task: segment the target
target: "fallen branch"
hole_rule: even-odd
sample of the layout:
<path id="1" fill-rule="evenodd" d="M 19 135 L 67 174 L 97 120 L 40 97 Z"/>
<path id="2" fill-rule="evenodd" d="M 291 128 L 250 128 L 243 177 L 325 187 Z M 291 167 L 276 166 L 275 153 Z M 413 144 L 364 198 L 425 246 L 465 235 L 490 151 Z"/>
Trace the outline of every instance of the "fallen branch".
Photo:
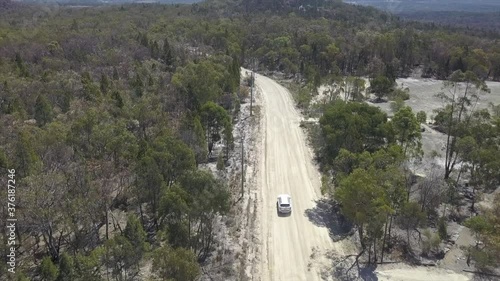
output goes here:
<path id="1" fill-rule="evenodd" d="M 393 264 L 404 263 L 401 261 L 387 261 L 383 262 L 377 262 L 376 264 L 382 265 L 385 264 Z M 365 263 L 368 264 L 368 262 Z"/>
<path id="2" fill-rule="evenodd" d="M 358 272 L 359 270 L 359 259 L 361 255 L 365 252 L 365 249 L 363 249 L 356 257 L 355 261 L 351 266 L 346 272 L 347 273 L 355 266 L 353 265 L 357 265 L 358 267 Z"/>
<path id="3" fill-rule="evenodd" d="M 483 275 L 496 277 L 500 277 L 500 275 L 498 274 L 488 273 L 479 271 L 475 271 L 471 270 L 463 269 L 464 272 L 470 273 Z"/>
<path id="4" fill-rule="evenodd" d="M 347 260 L 348 258 L 357 256 L 357 254 L 352 254 L 354 255 L 350 255 L 346 256 L 341 260 L 336 264 L 338 265 Z"/>

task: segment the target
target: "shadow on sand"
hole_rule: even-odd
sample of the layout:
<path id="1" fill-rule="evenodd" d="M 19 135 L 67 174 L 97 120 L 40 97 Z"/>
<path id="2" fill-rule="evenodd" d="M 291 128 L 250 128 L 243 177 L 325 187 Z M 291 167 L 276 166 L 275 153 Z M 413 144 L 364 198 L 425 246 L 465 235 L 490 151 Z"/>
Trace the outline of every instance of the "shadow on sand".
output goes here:
<path id="1" fill-rule="evenodd" d="M 333 241 L 338 241 L 348 236 L 352 235 L 354 231 L 353 226 L 340 212 L 340 208 L 337 203 L 330 199 L 326 199 L 322 199 L 316 200 L 316 205 L 314 208 L 305 210 L 305 214 L 309 219 L 313 223 L 318 226 L 327 228 L 331 237 Z"/>
<path id="2" fill-rule="evenodd" d="M 333 241 L 338 241 L 354 234 L 355 230 L 352 223 L 347 220 L 342 214 L 340 210 L 340 206 L 333 200 L 323 198 L 315 201 L 316 207 L 305 210 L 305 216 L 317 226 L 327 228 L 330 236 Z M 360 263 L 359 267 L 354 265 L 356 255 L 345 256 L 347 257 L 332 256 L 332 263 L 330 269 L 325 269 L 324 274 L 328 276 L 334 276 L 339 280 L 354 280 L 377 281 L 378 279 L 375 273 L 376 266 Z"/>
<path id="3" fill-rule="evenodd" d="M 325 274 L 333 276 L 338 280 L 349 281 L 356 281 L 360 280 L 369 281 L 378 281 L 378 278 L 375 272 L 376 268 L 376 265 L 371 264 L 364 264 L 360 263 L 358 268 L 354 263 L 354 258 L 351 256 L 342 260 L 337 259 L 333 261 L 332 268 Z"/>

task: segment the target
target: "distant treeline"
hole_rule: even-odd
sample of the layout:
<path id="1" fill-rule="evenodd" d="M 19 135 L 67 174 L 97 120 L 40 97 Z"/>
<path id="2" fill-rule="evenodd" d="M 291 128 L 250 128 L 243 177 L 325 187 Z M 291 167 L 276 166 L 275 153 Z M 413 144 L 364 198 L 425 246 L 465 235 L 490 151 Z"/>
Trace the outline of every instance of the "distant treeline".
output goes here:
<path id="1" fill-rule="evenodd" d="M 466 12 L 440 11 L 434 12 L 406 12 L 398 14 L 400 16 L 405 19 L 429 22 L 454 27 L 469 29 L 478 30 L 498 36 L 500 29 L 500 12 L 490 12 L 486 13 Z"/>
<path id="2" fill-rule="evenodd" d="M 343 2 L 371 6 L 395 13 L 425 12 L 442 11 L 456 11 L 479 12 L 485 12 L 500 11 L 500 2 L 495 0 L 485 0 L 481 1 L 467 0 L 442 0 L 438 1 L 432 0 L 422 0 L 418 1 L 410 0 L 395 1 L 381 0 L 346 0 Z"/>
<path id="3" fill-rule="evenodd" d="M 338 1 L 306 1 L 250 0 L 238 3 L 213 1 L 193 5 L 193 9 L 201 16 L 212 17 L 219 15 L 225 15 L 232 20 L 228 25 L 239 26 L 244 33 L 234 34 L 243 41 L 243 56 L 256 58 L 262 67 L 292 75 L 298 74 L 310 83 L 317 84 L 323 79 L 336 75 L 373 76 L 383 75 L 392 79 L 403 76 L 407 76 L 417 67 L 423 68 L 423 76 L 445 79 L 456 70 L 473 71 L 482 79 L 500 80 L 500 45 L 495 35 L 437 26 L 433 24 L 402 21 L 399 17 L 370 7 L 347 5 Z M 245 15 L 242 17 L 226 14 L 229 9 Z M 192 32 L 200 29 L 196 25 L 190 27 Z"/>

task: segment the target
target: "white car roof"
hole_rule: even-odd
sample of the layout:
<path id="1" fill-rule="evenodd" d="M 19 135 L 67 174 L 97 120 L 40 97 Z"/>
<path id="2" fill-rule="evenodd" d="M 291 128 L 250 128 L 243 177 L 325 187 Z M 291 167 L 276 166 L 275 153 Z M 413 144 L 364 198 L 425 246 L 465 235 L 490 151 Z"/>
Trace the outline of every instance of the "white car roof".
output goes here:
<path id="1" fill-rule="evenodd" d="M 287 194 L 282 194 L 278 195 L 278 200 L 280 200 L 280 203 L 283 204 L 289 204 L 291 200 L 291 196 Z"/>

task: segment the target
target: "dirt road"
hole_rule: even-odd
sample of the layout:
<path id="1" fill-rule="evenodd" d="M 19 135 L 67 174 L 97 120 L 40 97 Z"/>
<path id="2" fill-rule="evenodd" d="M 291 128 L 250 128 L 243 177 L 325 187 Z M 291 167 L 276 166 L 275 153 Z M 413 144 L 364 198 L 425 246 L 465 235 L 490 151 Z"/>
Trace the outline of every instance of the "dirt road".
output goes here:
<path id="1" fill-rule="evenodd" d="M 261 252 L 261 280 L 308 281 L 321 280 L 318 268 L 322 254 L 318 253 L 328 250 L 341 251 L 340 247 L 333 243 L 326 228 L 316 226 L 305 214 L 306 210 L 312 210 L 316 205 L 315 201 L 321 197 L 320 188 L 320 176 L 312 161 L 312 153 L 306 144 L 304 133 L 299 126 L 300 120 L 300 114 L 295 110 L 292 98 L 286 89 L 271 79 L 260 75 L 256 75 L 256 86 L 262 94 L 263 127 L 262 134 L 262 152 L 258 176 L 258 184 L 261 191 L 261 205 L 260 226 L 262 247 Z M 277 195 L 283 193 L 290 194 L 292 198 L 292 204 L 293 210 L 290 216 L 281 217 L 277 215 L 276 204 Z"/>

